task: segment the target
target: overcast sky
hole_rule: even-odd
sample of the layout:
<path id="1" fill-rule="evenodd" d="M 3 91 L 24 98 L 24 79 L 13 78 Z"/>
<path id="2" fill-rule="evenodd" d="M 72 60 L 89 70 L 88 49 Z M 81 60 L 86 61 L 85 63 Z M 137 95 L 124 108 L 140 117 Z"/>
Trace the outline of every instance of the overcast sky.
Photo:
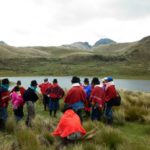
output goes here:
<path id="1" fill-rule="evenodd" d="M 45 46 L 56 46 L 64 44 L 68 44 L 80 41 L 84 42 L 86 41 L 90 43 L 91 45 L 101 38 L 109 38 L 114 40 L 118 42 L 130 42 L 139 40 L 144 37 L 150 35 L 150 0 L 0 0 L 0 41 L 5 41 L 7 44 L 15 46 L 34 46 L 38 45 Z"/>

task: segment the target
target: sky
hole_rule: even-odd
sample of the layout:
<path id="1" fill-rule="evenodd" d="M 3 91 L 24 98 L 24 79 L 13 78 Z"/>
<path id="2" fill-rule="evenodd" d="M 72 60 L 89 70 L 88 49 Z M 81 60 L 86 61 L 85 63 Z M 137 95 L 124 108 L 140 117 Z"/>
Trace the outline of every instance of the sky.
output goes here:
<path id="1" fill-rule="evenodd" d="M 16 46 L 59 46 L 65 44 L 69 44 L 80 41 L 83 42 L 89 42 L 90 45 L 92 45 L 97 41 L 102 38 L 109 38 L 115 41 L 120 43 L 125 42 L 130 42 L 137 41 L 141 39 L 146 36 L 150 36 L 150 0 L 0 0 L 0 41 L 3 41 L 9 45 Z"/>

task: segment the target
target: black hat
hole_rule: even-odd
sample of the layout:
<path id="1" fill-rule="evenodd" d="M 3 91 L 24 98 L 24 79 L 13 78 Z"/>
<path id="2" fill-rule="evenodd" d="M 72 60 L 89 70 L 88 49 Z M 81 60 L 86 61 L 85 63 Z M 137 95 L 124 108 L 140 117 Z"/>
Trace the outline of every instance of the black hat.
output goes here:
<path id="1" fill-rule="evenodd" d="M 32 80 L 31 82 L 31 86 L 37 86 L 38 84 L 36 80 Z"/>
<path id="2" fill-rule="evenodd" d="M 2 80 L 2 84 L 5 85 L 10 83 L 8 79 L 9 78 L 6 78 Z"/>
<path id="3" fill-rule="evenodd" d="M 71 82 L 74 83 L 80 83 L 80 78 L 76 76 L 73 76 Z"/>
<path id="4" fill-rule="evenodd" d="M 100 82 L 98 78 L 96 77 L 95 76 L 92 80 L 92 84 L 96 85 L 99 84 L 100 84 Z"/>

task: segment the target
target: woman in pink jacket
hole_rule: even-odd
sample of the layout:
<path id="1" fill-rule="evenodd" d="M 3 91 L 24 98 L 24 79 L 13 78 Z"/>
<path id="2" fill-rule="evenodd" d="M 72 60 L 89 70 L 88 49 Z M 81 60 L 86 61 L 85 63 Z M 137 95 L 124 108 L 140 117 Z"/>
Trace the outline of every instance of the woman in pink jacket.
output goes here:
<path id="1" fill-rule="evenodd" d="M 19 89 L 19 87 L 15 87 L 13 92 L 11 93 L 11 97 L 13 109 L 16 120 L 18 121 L 22 119 L 24 115 L 23 110 L 24 101 Z"/>

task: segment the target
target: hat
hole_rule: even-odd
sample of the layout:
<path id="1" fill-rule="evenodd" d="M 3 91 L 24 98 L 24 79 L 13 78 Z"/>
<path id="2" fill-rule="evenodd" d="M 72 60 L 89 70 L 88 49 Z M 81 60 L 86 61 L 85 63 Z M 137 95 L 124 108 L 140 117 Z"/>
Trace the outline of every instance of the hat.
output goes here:
<path id="1" fill-rule="evenodd" d="M 114 80 L 113 79 L 110 75 L 109 77 L 107 77 L 106 81 L 110 82 Z"/>
<path id="2" fill-rule="evenodd" d="M 73 83 L 80 83 L 80 78 L 76 76 L 73 76 L 71 81 L 73 85 Z"/>
<path id="3" fill-rule="evenodd" d="M 31 82 L 31 86 L 37 86 L 38 84 L 36 80 L 32 80 Z"/>
<path id="4" fill-rule="evenodd" d="M 1 83 L 4 85 L 9 84 L 9 82 L 8 78 L 4 78 L 6 79 L 3 79 Z"/>

